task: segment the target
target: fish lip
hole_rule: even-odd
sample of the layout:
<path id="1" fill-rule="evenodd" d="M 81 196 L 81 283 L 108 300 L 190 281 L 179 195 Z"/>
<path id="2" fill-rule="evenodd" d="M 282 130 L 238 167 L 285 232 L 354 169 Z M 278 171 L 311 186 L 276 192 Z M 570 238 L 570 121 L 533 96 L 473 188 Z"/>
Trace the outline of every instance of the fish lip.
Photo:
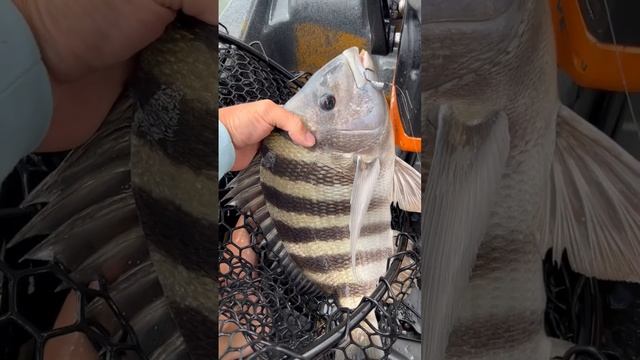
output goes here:
<path id="1" fill-rule="evenodd" d="M 369 53 L 363 49 L 359 52 L 357 47 L 352 47 L 342 52 L 342 54 L 345 58 L 354 78 L 357 87 L 361 88 L 371 81 L 377 81 L 377 73 L 372 59 Z"/>
<path id="2" fill-rule="evenodd" d="M 375 70 L 375 65 L 371 56 L 366 50 L 362 49 L 359 54 L 359 58 L 362 65 L 364 69 L 370 71 L 373 75 L 377 76 L 377 74 Z"/>

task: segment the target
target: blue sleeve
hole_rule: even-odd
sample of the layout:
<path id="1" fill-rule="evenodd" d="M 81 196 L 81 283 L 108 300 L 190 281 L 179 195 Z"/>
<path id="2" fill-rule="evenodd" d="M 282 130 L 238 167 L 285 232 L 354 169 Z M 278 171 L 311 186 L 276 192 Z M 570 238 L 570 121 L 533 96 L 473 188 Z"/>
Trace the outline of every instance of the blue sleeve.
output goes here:
<path id="1" fill-rule="evenodd" d="M 43 63 L 36 41 L 27 23 L 11 0 L 0 0 L 0 182 L 9 174 L 19 159 L 32 152 L 37 148 L 46 134 L 51 120 L 53 109 L 52 91 L 46 68 Z"/>
<path id="2" fill-rule="evenodd" d="M 226 173 L 231 170 L 236 156 L 234 147 L 229 134 L 225 126 L 219 121 L 219 127 L 218 132 L 219 136 L 218 145 L 218 174 L 219 180 Z"/>

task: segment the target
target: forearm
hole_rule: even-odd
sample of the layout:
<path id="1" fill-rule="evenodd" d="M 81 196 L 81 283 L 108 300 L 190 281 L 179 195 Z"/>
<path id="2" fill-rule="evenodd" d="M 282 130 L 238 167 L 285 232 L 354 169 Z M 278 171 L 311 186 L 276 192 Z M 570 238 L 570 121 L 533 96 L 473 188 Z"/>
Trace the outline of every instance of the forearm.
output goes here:
<path id="1" fill-rule="evenodd" d="M 0 0 L 0 182 L 4 179 L 15 165 L 18 160 L 36 149 L 44 137 L 48 129 L 53 110 L 53 102 L 50 82 L 34 37 L 28 25 L 20 13 L 10 0 Z"/>

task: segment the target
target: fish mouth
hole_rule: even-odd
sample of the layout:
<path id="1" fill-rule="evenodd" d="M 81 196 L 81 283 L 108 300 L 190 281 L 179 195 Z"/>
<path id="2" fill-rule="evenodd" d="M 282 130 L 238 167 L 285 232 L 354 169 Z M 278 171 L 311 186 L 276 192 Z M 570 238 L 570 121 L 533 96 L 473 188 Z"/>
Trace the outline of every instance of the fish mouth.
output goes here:
<path id="1" fill-rule="evenodd" d="M 357 47 L 351 47 L 343 52 L 342 54 L 346 59 L 346 61 L 349 66 L 354 78 L 357 87 L 362 88 L 367 82 L 374 81 L 379 81 L 373 60 L 368 52 L 364 49 L 359 52 Z"/>

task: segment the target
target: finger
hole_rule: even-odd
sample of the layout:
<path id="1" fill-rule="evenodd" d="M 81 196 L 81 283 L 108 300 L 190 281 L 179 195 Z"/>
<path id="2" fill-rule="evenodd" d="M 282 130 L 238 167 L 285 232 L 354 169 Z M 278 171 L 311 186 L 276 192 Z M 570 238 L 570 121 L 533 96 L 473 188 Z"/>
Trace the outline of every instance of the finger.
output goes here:
<path id="1" fill-rule="evenodd" d="M 53 117 L 47 133 L 38 150 L 42 152 L 63 151 L 76 147 L 86 142 L 99 127 L 109 112 L 122 90 L 132 66 L 132 62 L 126 62 L 111 67 L 85 77 L 72 83 L 63 83 L 56 81 L 52 81 L 52 85 L 54 101 L 54 108 Z"/>
<path id="2" fill-rule="evenodd" d="M 308 130 L 302 121 L 298 116 L 271 102 L 270 105 L 267 105 L 262 113 L 263 120 L 272 126 L 279 128 L 283 130 L 287 131 L 293 142 L 299 145 L 309 147 L 315 145 L 315 137 Z"/>

